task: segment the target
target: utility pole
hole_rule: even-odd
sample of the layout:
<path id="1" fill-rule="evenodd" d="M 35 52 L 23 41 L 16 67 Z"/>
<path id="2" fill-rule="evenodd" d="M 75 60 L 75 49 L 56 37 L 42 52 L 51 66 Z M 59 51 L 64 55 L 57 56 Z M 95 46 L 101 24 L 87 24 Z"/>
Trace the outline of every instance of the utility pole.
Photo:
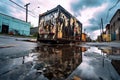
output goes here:
<path id="1" fill-rule="evenodd" d="M 103 19 L 101 17 L 101 22 L 102 34 L 103 32 Z"/>
<path id="2" fill-rule="evenodd" d="M 103 35 L 102 37 L 103 31 L 103 19 L 101 17 L 101 27 L 102 31 L 101 35 L 101 39 L 103 42 Z"/>
<path id="3" fill-rule="evenodd" d="M 30 5 L 30 3 L 29 3 L 25 5 L 26 9 L 26 21 L 27 23 L 28 15 L 28 5 Z"/>

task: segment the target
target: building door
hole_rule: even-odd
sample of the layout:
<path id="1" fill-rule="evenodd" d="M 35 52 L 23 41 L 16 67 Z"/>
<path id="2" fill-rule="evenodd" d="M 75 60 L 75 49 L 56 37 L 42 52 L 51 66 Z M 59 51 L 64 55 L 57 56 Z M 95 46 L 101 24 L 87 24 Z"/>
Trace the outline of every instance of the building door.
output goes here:
<path id="1" fill-rule="evenodd" d="M 7 25 L 2 25 L 2 33 L 8 34 L 9 28 L 9 26 Z"/>

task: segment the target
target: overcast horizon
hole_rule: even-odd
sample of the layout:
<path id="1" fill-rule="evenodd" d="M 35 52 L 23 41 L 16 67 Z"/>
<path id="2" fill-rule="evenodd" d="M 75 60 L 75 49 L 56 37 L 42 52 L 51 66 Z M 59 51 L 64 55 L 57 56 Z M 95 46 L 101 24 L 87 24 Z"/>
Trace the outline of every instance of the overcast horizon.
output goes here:
<path id="1" fill-rule="evenodd" d="M 110 22 L 111 19 L 117 10 L 120 9 L 120 0 L 73 0 L 75 1 L 71 0 L 11 0 L 22 6 L 22 8 L 13 3 L 9 0 L 1 0 L 0 3 L 0 13 L 1 13 L 17 18 L 25 21 L 26 19 L 26 13 L 24 8 L 23 10 L 25 4 L 30 3 L 30 5 L 28 7 L 29 12 L 28 18 L 28 22 L 35 26 L 34 27 L 38 26 L 38 15 L 47 11 L 48 10 L 52 10 L 50 9 L 57 7 L 55 6 L 60 5 L 64 8 L 74 16 L 82 23 L 83 27 L 83 31 L 89 35 L 92 39 L 96 39 L 99 34 L 100 36 L 100 30 L 101 18 L 103 19 L 104 29 L 106 25 L 106 24 Z"/>

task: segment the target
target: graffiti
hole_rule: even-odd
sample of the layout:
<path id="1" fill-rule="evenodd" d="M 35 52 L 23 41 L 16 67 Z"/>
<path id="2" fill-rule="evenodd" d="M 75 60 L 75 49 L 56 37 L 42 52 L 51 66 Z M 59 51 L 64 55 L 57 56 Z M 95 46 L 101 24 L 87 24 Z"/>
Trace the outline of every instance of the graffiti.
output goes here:
<path id="1" fill-rule="evenodd" d="M 80 39 L 80 34 L 81 36 L 82 30 L 82 25 L 76 18 L 72 16 L 64 10 L 59 9 L 57 10 L 49 11 L 45 13 L 40 15 L 39 20 L 39 34 L 41 38 L 45 38 L 54 39 L 59 38 L 70 39 L 74 39 L 74 37 L 79 36 L 79 37 L 76 38 Z M 47 35 L 47 37 L 44 36 Z"/>

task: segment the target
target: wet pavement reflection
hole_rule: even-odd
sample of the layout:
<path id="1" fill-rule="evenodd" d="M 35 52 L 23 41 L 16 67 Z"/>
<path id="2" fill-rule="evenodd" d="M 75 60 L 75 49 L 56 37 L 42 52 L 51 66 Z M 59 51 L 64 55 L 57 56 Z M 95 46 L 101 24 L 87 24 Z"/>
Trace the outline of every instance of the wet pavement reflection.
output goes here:
<path id="1" fill-rule="evenodd" d="M 19 57 L 14 57 L 10 58 L 0 59 L 0 79 L 5 80 L 120 80 L 120 48 L 108 47 L 93 47 L 89 46 L 73 45 L 49 45 L 37 44 L 37 46 L 33 49 L 25 52 L 29 53 Z"/>
<path id="2" fill-rule="evenodd" d="M 119 74 L 120 76 L 120 48 L 112 47 L 103 47 L 105 48 L 101 48 L 101 50 L 105 55 L 106 53 L 106 57 L 110 59 L 113 66 Z"/>
<path id="3" fill-rule="evenodd" d="M 46 45 L 41 45 L 43 46 L 36 47 L 37 52 L 41 53 L 40 54 L 37 58 L 39 59 L 35 62 L 39 63 L 42 62 L 40 63 L 44 62 L 44 69 L 43 67 L 44 71 L 43 69 L 44 73 L 44 76 L 51 80 L 53 79 L 54 80 L 58 80 L 62 79 L 63 80 L 67 78 L 78 66 L 79 65 L 81 64 L 82 60 L 82 50 L 81 52 L 82 48 L 81 47 L 66 45 L 48 45 L 50 46 Z M 41 68 L 41 65 L 40 68 L 38 64 L 37 66 L 34 67 L 38 70 L 38 73 Z"/>

